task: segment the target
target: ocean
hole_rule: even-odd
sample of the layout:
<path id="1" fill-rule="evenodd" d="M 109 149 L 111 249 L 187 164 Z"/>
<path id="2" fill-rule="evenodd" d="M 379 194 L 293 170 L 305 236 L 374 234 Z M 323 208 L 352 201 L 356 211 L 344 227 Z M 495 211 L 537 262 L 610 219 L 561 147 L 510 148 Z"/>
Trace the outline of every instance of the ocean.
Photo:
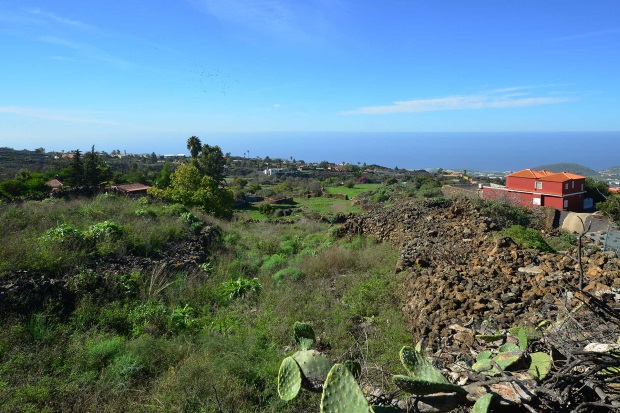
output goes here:
<path id="1" fill-rule="evenodd" d="M 220 146 L 222 150 L 236 156 L 265 157 L 303 160 L 307 162 L 319 162 L 325 160 L 336 163 L 367 164 L 376 164 L 392 168 L 417 169 L 437 168 L 494 171 L 512 171 L 546 164 L 563 162 L 576 163 L 598 170 L 620 165 L 620 132 L 472 133 L 367 133 L 337 132 L 309 132 L 279 133 L 217 133 L 201 136 L 202 142 Z M 175 150 L 170 147 L 169 153 L 186 152 L 184 146 Z"/>

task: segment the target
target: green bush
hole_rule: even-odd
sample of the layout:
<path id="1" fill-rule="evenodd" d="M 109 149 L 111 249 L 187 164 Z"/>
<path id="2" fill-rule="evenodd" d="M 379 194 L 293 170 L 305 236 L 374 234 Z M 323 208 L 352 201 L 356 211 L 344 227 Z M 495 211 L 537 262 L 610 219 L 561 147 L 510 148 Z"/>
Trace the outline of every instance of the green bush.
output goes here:
<path id="1" fill-rule="evenodd" d="M 268 203 L 264 203 L 260 205 L 258 209 L 260 213 L 266 216 L 270 216 L 272 215 L 274 211 L 274 207 L 270 204 Z"/>
<path id="2" fill-rule="evenodd" d="M 285 265 L 287 261 L 286 257 L 280 254 L 275 254 L 266 258 L 263 263 L 261 267 L 262 270 L 268 272 L 272 272 Z"/>
<path id="3" fill-rule="evenodd" d="M 87 347 L 88 363 L 91 368 L 100 369 L 104 367 L 118 354 L 124 349 L 124 338 L 116 336 L 102 341 L 90 343 Z"/>
<path id="4" fill-rule="evenodd" d="M 113 221 L 106 220 L 102 222 L 91 225 L 86 233 L 88 237 L 98 240 L 107 237 L 114 239 L 118 239 L 125 234 L 125 230 L 123 226 Z"/>
<path id="5" fill-rule="evenodd" d="M 83 242 L 85 238 L 85 236 L 83 232 L 73 227 L 72 225 L 63 223 L 54 228 L 52 228 L 46 231 L 43 237 L 45 240 L 49 240 L 72 243 L 73 244 L 77 244 Z"/>
<path id="6" fill-rule="evenodd" d="M 509 203 L 500 201 L 480 200 L 476 202 L 481 213 L 486 215 L 495 221 L 498 225 L 504 229 L 514 225 L 524 226 L 525 227 L 530 224 L 530 211 L 523 207 L 510 205 Z"/>
<path id="7" fill-rule="evenodd" d="M 221 301 L 225 303 L 230 302 L 236 299 L 241 298 L 251 293 L 257 294 L 261 291 L 262 287 L 258 279 L 257 278 L 249 279 L 240 277 L 235 280 L 230 280 L 221 284 L 218 290 L 218 295 Z"/>
<path id="8" fill-rule="evenodd" d="M 303 272 L 299 269 L 295 267 L 288 267 L 281 270 L 272 275 L 272 279 L 277 282 L 281 282 L 283 279 L 288 278 L 296 281 L 300 280 L 304 278 Z"/>
<path id="9" fill-rule="evenodd" d="M 504 234 L 509 237 L 515 242 L 525 248 L 534 248 L 542 251 L 553 252 L 553 250 L 544 239 L 540 231 L 518 225 L 514 225 L 508 229 L 503 231 Z"/>

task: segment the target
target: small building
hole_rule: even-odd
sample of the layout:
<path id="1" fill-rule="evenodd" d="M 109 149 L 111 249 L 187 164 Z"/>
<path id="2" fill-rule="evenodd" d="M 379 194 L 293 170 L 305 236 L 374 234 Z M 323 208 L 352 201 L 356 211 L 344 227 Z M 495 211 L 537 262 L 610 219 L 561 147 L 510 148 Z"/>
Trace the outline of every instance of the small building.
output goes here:
<path id="1" fill-rule="evenodd" d="M 52 179 L 48 181 L 45 184 L 52 188 L 52 191 L 56 191 L 61 189 L 63 186 L 64 185 L 60 180 L 56 179 Z"/>
<path id="2" fill-rule="evenodd" d="M 121 194 L 128 195 L 146 195 L 149 188 L 152 188 L 149 186 L 147 186 L 140 183 L 131 183 L 129 184 L 124 184 L 112 185 L 111 188 L 112 190 Z"/>
<path id="3" fill-rule="evenodd" d="M 548 206 L 561 210 L 580 211 L 590 206 L 585 196 L 585 177 L 580 175 L 567 172 L 554 173 L 546 170 L 538 171 L 529 168 L 506 175 L 506 185 L 502 187 L 495 186 L 483 186 L 483 199 L 501 200 L 527 207 Z"/>

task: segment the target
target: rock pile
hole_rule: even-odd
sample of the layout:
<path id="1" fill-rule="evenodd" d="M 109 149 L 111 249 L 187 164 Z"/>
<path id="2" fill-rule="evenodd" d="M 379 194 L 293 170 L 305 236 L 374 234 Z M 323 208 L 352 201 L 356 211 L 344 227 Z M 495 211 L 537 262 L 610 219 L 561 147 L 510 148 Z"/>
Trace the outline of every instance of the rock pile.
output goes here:
<path id="1" fill-rule="evenodd" d="M 509 238 L 501 235 L 499 224 L 491 217 L 484 215 L 476 204 L 466 199 L 442 200 L 413 201 L 389 208 L 374 210 L 358 216 L 352 216 L 338 229 L 341 236 L 371 235 L 380 240 L 394 243 L 401 248 L 396 271 L 406 273 L 404 310 L 414 337 L 427 337 L 438 346 L 456 347 L 464 349 L 472 344 L 474 331 L 481 328 L 504 329 L 517 325 L 536 325 L 544 320 L 554 320 L 559 311 L 579 304 L 567 290 L 567 284 L 578 285 L 579 274 L 575 250 L 564 253 L 547 253 L 532 249 L 522 249 Z M 620 261 L 613 252 L 596 251 L 584 247 L 582 263 L 586 282 L 584 290 L 611 302 L 620 302 Z"/>

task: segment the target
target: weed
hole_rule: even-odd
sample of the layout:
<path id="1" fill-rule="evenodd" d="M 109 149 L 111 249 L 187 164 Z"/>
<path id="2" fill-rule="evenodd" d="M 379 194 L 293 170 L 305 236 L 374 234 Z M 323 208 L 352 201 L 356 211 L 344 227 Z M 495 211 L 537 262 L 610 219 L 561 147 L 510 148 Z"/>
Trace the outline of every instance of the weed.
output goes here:
<path id="1" fill-rule="evenodd" d="M 540 232 L 534 229 L 528 228 L 519 225 L 515 225 L 504 231 L 504 234 L 510 237 L 511 239 L 525 248 L 535 248 L 541 251 L 553 252 L 553 249 L 547 243 L 542 236 Z"/>
<path id="2" fill-rule="evenodd" d="M 230 280 L 221 284 L 218 291 L 218 295 L 221 301 L 225 303 L 245 296 L 251 293 L 258 294 L 261 290 L 262 287 L 257 278 L 249 279 L 240 277 L 235 280 Z"/>
<path id="3" fill-rule="evenodd" d="M 290 279 L 296 281 L 298 281 L 304 278 L 304 274 L 300 269 L 293 267 L 288 267 L 281 270 L 272 275 L 272 279 L 276 282 L 280 282 L 285 279 Z"/>

